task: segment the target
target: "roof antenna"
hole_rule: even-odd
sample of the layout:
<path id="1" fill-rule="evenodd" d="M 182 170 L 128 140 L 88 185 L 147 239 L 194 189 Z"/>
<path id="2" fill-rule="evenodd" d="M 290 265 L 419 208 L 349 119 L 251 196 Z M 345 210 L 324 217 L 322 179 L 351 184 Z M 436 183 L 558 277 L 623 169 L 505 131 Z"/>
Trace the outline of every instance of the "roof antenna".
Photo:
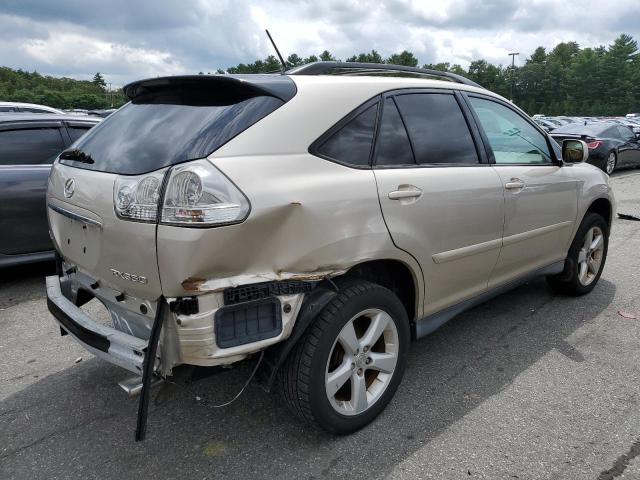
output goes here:
<path id="1" fill-rule="evenodd" d="M 282 74 L 284 74 L 286 70 L 286 64 L 279 50 L 269 32 L 268 29 L 264 29 L 275 50 L 278 56 L 282 66 L 281 71 Z"/>

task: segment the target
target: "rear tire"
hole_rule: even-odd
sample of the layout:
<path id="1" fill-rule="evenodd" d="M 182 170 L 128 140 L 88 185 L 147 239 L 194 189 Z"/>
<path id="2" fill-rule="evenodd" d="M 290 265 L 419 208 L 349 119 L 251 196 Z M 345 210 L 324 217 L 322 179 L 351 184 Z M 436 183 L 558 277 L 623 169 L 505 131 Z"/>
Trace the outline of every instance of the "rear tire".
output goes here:
<path id="1" fill-rule="evenodd" d="M 617 156 L 615 152 L 611 150 L 605 160 L 603 171 L 609 175 L 610 175 L 614 172 L 617 165 Z"/>
<path id="2" fill-rule="evenodd" d="M 576 296 L 583 295 L 592 291 L 599 279 L 606 262 L 606 258 L 608 250 L 609 228 L 604 218 L 598 214 L 589 211 L 585 216 L 575 236 L 566 259 L 564 271 L 560 274 L 547 277 L 548 285 L 556 292 Z"/>
<path id="3" fill-rule="evenodd" d="M 309 327 L 287 359 L 281 371 L 282 393 L 288 406 L 300 419 L 312 423 L 333 434 L 349 434 L 369 424 L 385 407 L 393 397 L 405 370 L 410 336 L 409 324 L 405 308 L 395 294 L 383 287 L 370 282 L 350 279 L 337 282 L 341 289 Z"/>

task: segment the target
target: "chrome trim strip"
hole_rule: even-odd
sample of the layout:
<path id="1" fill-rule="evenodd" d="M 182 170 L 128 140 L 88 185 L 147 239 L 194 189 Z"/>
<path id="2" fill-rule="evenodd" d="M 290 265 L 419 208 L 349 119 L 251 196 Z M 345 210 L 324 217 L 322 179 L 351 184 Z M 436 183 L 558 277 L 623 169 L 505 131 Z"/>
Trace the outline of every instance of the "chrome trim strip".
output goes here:
<path id="1" fill-rule="evenodd" d="M 456 249 L 443 252 L 432 255 L 433 261 L 437 264 L 439 264 L 455 260 L 469 256 L 485 252 L 499 248 L 502 246 L 502 239 L 500 238 L 481 243 L 467 246 Z"/>
<path id="2" fill-rule="evenodd" d="M 48 202 L 48 207 L 54 211 L 62 215 L 74 220 L 91 225 L 96 226 L 102 230 L 102 223 L 98 221 L 63 208 L 52 204 Z"/>
<path id="3" fill-rule="evenodd" d="M 504 237 L 502 242 L 503 246 L 506 246 L 530 239 L 531 238 L 549 233 L 558 230 L 565 228 L 571 227 L 574 222 L 570 221 L 566 221 L 555 224 L 550 225 L 532 230 Z"/>

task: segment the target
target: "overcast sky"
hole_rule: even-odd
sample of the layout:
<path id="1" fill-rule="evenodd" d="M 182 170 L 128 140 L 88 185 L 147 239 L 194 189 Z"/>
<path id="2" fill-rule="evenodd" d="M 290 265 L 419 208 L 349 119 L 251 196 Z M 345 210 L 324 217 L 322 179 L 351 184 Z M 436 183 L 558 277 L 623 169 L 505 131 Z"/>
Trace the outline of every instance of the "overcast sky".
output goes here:
<path id="1" fill-rule="evenodd" d="M 621 33 L 628 33 L 640 40 L 640 0 L 424 0 L 420 1 L 400 0 L 357 1 L 353 0 L 198 0 L 0 0 L 0 65 L 48 74 L 86 79 L 100 70 L 108 81 L 117 86 L 142 77 L 208 71 L 253 61 L 273 53 L 263 30 L 269 28 L 283 54 L 296 53 L 304 57 L 327 49 L 342 59 L 360 52 L 376 49 L 384 56 L 406 49 L 414 52 L 421 64 L 442 62 L 459 63 L 466 67 L 472 60 L 484 58 L 494 63 L 507 63 L 509 51 L 521 51 L 520 64 L 538 46 L 553 47 L 557 42 L 575 40 L 582 46 L 608 45 Z"/>

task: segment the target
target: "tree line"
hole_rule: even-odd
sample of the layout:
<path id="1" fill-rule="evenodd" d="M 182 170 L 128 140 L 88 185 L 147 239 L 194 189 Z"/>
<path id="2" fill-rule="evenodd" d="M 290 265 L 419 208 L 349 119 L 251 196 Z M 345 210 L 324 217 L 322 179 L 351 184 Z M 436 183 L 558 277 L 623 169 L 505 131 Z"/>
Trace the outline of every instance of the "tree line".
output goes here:
<path id="1" fill-rule="evenodd" d="M 61 78 L 43 75 L 37 72 L 29 72 L 20 69 L 16 70 L 6 67 L 0 67 L 0 101 L 9 101 L 34 103 L 62 109 L 97 109 L 108 108 L 112 106 L 118 107 L 125 103 L 125 98 L 120 88 L 112 92 L 108 88 L 101 73 L 96 73 L 91 81 L 78 80 L 65 77 Z"/>
<path id="2" fill-rule="evenodd" d="M 637 42 L 630 35 L 622 34 L 609 47 L 582 48 L 575 42 L 558 43 L 551 51 L 539 46 L 521 66 L 495 65 L 482 59 L 473 61 L 466 69 L 457 64 L 444 63 L 420 65 L 425 68 L 451 72 L 467 77 L 486 88 L 512 100 L 530 114 L 596 116 L 606 116 L 623 115 L 630 112 L 640 112 L 640 59 Z M 384 58 L 375 49 L 368 53 L 362 53 L 349 57 L 345 61 L 354 62 L 386 63 L 416 67 L 420 63 L 414 54 L 406 50 Z M 248 64 L 241 64 L 216 72 L 233 74 L 278 72 L 280 64 L 274 55 Z M 319 60 L 337 60 L 328 50 L 317 56 L 313 55 L 304 59 L 294 53 L 286 58 L 287 67 L 291 68 Z"/>
<path id="3" fill-rule="evenodd" d="M 539 46 L 520 66 L 494 65 L 482 59 L 473 61 L 465 70 L 461 65 L 448 63 L 422 64 L 423 68 L 452 72 L 464 76 L 497 93 L 511 99 L 530 114 L 599 116 L 622 115 L 631 112 L 640 112 L 640 59 L 637 42 L 630 35 L 622 34 L 609 46 L 581 48 L 576 42 L 562 42 L 549 51 Z M 91 82 L 45 76 L 38 73 L 0 67 L 0 100 L 19 101 L 38 103 L 60 108 L 108 108 L 112 103 L 104 79 L 98 72 Z M 407 50 L 384 57 L 376 50 L 366 53 L 359 53 L 344 60 L 349 62 L 385 63 L 417 67 L 421 63 L 414 54 Z M 213 73 L 226 74 L 274 73 L 280 70 L 281 64 L 274 55 L 246 64 L 242 63 L 225 69 L 218 69 Z M 286 58 L 287 69 L 313 62 L 339 60 L 330 52 L 326 50 L 318 55 L 302 57 L 294 52 Z M 114 106 L 119 106 L 127 100 L 119 89 L 113 100 Z"/>

